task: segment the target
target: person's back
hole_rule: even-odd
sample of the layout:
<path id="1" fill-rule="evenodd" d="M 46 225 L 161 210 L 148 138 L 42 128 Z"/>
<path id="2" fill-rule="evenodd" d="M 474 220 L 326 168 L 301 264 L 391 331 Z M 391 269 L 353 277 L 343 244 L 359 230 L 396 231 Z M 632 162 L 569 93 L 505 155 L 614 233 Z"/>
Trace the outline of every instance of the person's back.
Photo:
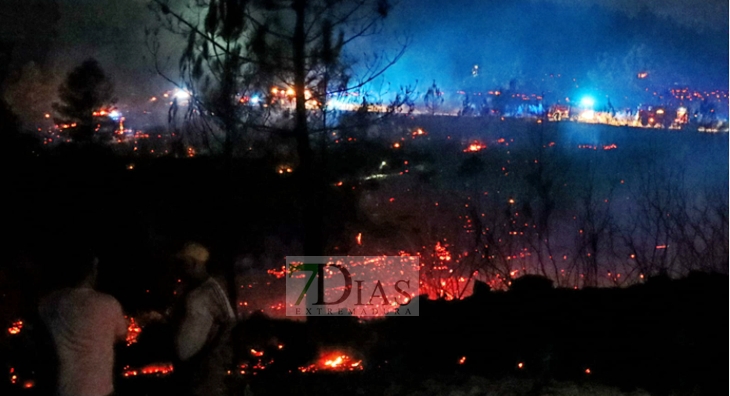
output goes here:
<path id="1" fill-rule="evenodd" d="M 177 384 L 182 387 L 182 393 L 193 395 L 218 395 L 226 393 L 225 374 L 232 361 L 230 338 L 231 331 L 236 322 L 236 317 L 227 294 L 221 283 L 208 275 L 205 266 L 207 259 L 207 250 L 198 244 L 191 244 L 186 247 L 182 257 L 186 262 L 186 273 L 189 281 L 196 286 L 184 296 L 184 312 L 179 322 L 175 342 L 175 348 L 178 360 L 175 371 L 178 378 Z"/>
<path id="2" fill-rule="evenodd" d="M 98 260 L 91 251 L 69 246 L 70 252 L 59 253 L 59 263 L 69 277 L 62 283 L 68 286 L 52 293 L 40 302 L 38 313 L 53 343 L 57 363 L 56 376 L 56 394 L 62 396 L 105 396 L 113 393 L 114 344 L 124 339 L 126 335 L 127 325 L 120 305 L 114 297 L 94 290 L 98 271 Z"/>
<path id="3" fill-rule="evenodd" d="M 176 342 L 176 349 L 179 360 L 178 364 L 180 377 L 185 377 L 183 382 L 187 393 L 194 395 L 217 395 L 225 393 L 225 373 L 232 361 L 230 338 L 231 331 L 236 322 L 234 313 L 219 283 L 211 278 L 189 293 L 186 299 L 185 316 L 178 331 Z"/>
<path id="4" fill-rule="evenodd" d="M 85 287 L 63 289 L 52 294 L 41 304 L 40 313 L 51 333 L 55 345 L 59 364 L 57 386 L 59 395 L 90 396 L 110 395 L 113 391 L 114 344 L 126 335 L 126 325 L 120 304 L 112 297 Z"/>

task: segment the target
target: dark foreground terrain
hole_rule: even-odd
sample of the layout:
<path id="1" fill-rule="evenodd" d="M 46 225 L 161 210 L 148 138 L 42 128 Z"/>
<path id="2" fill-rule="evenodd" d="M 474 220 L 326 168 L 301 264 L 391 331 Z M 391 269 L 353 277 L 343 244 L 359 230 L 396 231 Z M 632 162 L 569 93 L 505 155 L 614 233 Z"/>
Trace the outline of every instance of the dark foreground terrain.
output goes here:
<path id="1" fill-rule="evenodd" d="M 545 278 L 526 276 L 516 280 L 508 292 L 490 291 L 486 285 L 478 284 L 474 295 L 462 301 L 421 301 L 420 317 L 392 317 L 364 322 L 353 318 L 317 318 L 307 321 L 277 320 L 254 314 L 240 324 L 234 342 L 238 365 L 231 368 L 231 382 L 236 394 L 267 395 L 295 394 L 308 395 L 548 395 L 610 394 L 703 395 L 727 393 L 728 277 L 694 272 L 684 279 L 650 278 L 646 283 L 626 288 L 570 290 L 553 288 Z M 136 344 L 120 347 L 118 354 L 119 387 L 124 395 L 166 395 L 172 377 L 162 374 L 123 376 L 125 372 L 171 361 L 169 327 L 160 321 L 146 326 Z M 32 389 L 21 388 L 34 374 L 30 331 L 9 342 L 2 355 L 6 374 L 12 366 L 20 379 L 16 385 L 2 384 L 6 391 L 26 395 L 38 394 Z M 322 361 L 331 355 L 347 355 L 358 366 L 327 368 Z"/>

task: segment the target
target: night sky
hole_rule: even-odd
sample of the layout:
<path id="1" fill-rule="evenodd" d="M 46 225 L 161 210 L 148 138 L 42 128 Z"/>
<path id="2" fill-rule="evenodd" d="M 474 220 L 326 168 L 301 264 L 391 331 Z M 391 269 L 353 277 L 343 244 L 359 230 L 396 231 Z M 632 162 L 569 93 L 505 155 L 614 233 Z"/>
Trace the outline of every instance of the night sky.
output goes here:
<path id="1" fill-rule="evenodd" d="M 551 74 L 577 80 L 580 92 L 623 98 L 634 74 L 645 69 L 650 72 L 651 82 L 661 87 L 682 86 L 711 90 L 728 88 L 728 2 L 723 0 L 696 2 L 680 1 L 536 0 L 475 2 L 471 1 L 401 0 L 389 17 L 383 34 L 360 44 L 355 51 L 394 50 L 406 39 L 409 43 L 405 56 L 387 73 L 382 82 L 398 85 L 418 83 L 418 89 L 424 92 L 434 79 L 447 93 L 462 89 L 492 89 L 506 86 L 513 78 L 523 90 L 550 91 L 553 87 L 545 79 Z M 31 1 L 9 0 L 0 17 L 8 23 L 0 24 L 1 35 L 19 38 L 22 43 L 13 54 L 13 68 L 25 67 L 26 82 L 17 83 L 16 91 L 36 91 L 32 112 L 18 99 L 8 98 L 19 113 L 36 113 L 51 102 L 57 86 L 68 71 L 87 57 L 96 57 L 114 80 L 120 103 L 130 106 L 140 105 L 171 86 L 154 72 L 152 59 L 145 43 L 145 28 L 156 26 L 154 14 L 147 8 L 148 0 L 35 0 Z M 171 58 L 169 71 L 174 75 L 181 44 L 163 40 L 163 49 Z M 29 61 L 38 63 L 40 77 L 28 78 Z M 471 73 L 473 65 L 479 65 L 480 74 L 475 80 Z M 627 105 L 636 105 L 634 98 L 626 97 Z M 21 89 L 30 83 L 35 89 Z"/>

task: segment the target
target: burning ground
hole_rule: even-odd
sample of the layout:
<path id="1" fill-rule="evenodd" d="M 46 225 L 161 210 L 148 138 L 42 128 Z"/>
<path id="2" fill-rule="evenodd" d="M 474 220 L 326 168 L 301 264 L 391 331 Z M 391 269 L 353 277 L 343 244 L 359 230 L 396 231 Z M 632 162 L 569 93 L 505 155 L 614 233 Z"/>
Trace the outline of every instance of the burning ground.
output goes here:
<path id="1" fill-rule="evenodd" d="M 472 296 L 461 300 L 421 300 L 421 317 L 396 317 L 367 321 L 350 318 L 312 318 L 304 323 L 253 315 L 241 324 L 236 339 L 238 366 L 231 370 L 231 378 L 240 388 L 248 385 L 254 394 L 295 394 L 305 389 L 312 394 L 376 394 L 399 395 L 476 394 L 608 394 L 660 394 L 664 392 L 696 392 L 707 395 L 725 386 L 723 378 L 728 369 L 723 348 L 727 331 L 727 310 L 710 303 L 721 300 L 726 294 L 727 276 L 695 273 L 681 280 L 656 277 L 642 285 L 610 289 L 555 289 L 543 278 L 529 276 L 517 279 L 508 292 L 490 291 L 486 284 L 480 283 Z M 159 359 L 165 356 L 159 349 L 164 340 L 161 324 L 143 331 L 138 344 L 126 350 L 122 358 L 135 356 L 139 359 L 157 349 Z M 151 380 L 133 378 L 124 384 L 132 389 Z M 164 378 L 157 378 L 157 387 L 164 383 Z"/>
<path id="2" fill-rule="evenodd" d="M 661 280 L 662 272 L 679 279 L 694 270 L 727 272 L 727 135 L 718 135 L 490 118 L 406 117 L 352 136 L 337 136 L 331 143 L 326 230 L 330 255 L 418 255 L 421 263 L 421 317 L 365 321 L 349 318 L 296 321 L 284 320 L 284 256 L 301 254 L 299 210 L 291 181 L 297 174 L 296 164 L 249 159 L 235 165 L 241 183 L 229 186 L 214 159 L 136 161 L 130 170 L 128 158 L 97 158 L 92 170 L 85 161 L 56 155 L 34 160 L 10 181 L 20 186 L 9 197 L 22 218 L 10 218 L 15 258 L 2 272 L 4 340 L 8 388 L 31 393 L 34 379 L 23 339 L 32 332 L 32 313 L 43 275 L 64 269 L 53 262 L 53 246 L 64 235 L 63 224 L 86 224 L 103 248 L 107 270 L 101 287 L 118 297 L 133 319 L 148 311 L 163 312 L 176 298 L 176 264 L 170 258 L 176 245 L 190 237 L 208 242 L 214 253 L 212 265 L 231 270 L 219 253 L 223 241 L 236 241 L 236 306 L 245 317 L 236 347 L 239 359 L 230 376 L 241 387 L 248 382 L 254 394 L 284 394 L 310 390 L 312 394 L 428 394 L 471 391 L 522 394 L 525 388 L 568 393 L 573 389 L 679 391 L 711 391 L 727 369 L 720 345 L 727 330 L 726 309 L 714 308 L 726 295 L 727 277 L 696 274 L 684 280 Z M 119 352 L 121 386 L 163 395 L 170 371 L 169 327 L 160 322 L 139 328 L 130 324 L 129 344 Z M 524 274 L 546 276 L 558 289 L 537 285 L 520 288 Z M 230 197 L 235 205 L 221 204 L 221 197 Z M 555 208 L 545 220 L 546 206 Z"/>

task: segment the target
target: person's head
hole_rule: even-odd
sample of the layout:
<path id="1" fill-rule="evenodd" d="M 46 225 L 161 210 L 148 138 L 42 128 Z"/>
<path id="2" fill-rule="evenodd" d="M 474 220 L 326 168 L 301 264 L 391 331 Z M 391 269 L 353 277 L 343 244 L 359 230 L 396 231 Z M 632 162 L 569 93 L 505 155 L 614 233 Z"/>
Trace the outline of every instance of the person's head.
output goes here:
<path id="1" fill-rule="evenodd" d="M 78 247 L 68 247 L 61 253 L 60 262 L 61 268 L 66 276 L 64 278 L 66 286 L 81 286 L 96 287 L 98 272 L 98 266 L 99 260 L 96 254 L 90 249 Z"/>
<path id="2" fill-rule="evenodd" d="M 206 266 L 210 255 L 207 249 L 199 243 L 195 242 L 187 242 L 179 252 L 177 256 L 182 262 L 183 266 L 183 272 L 186 277 L 196 280 L 204 280 L 208 275 Z"/>

